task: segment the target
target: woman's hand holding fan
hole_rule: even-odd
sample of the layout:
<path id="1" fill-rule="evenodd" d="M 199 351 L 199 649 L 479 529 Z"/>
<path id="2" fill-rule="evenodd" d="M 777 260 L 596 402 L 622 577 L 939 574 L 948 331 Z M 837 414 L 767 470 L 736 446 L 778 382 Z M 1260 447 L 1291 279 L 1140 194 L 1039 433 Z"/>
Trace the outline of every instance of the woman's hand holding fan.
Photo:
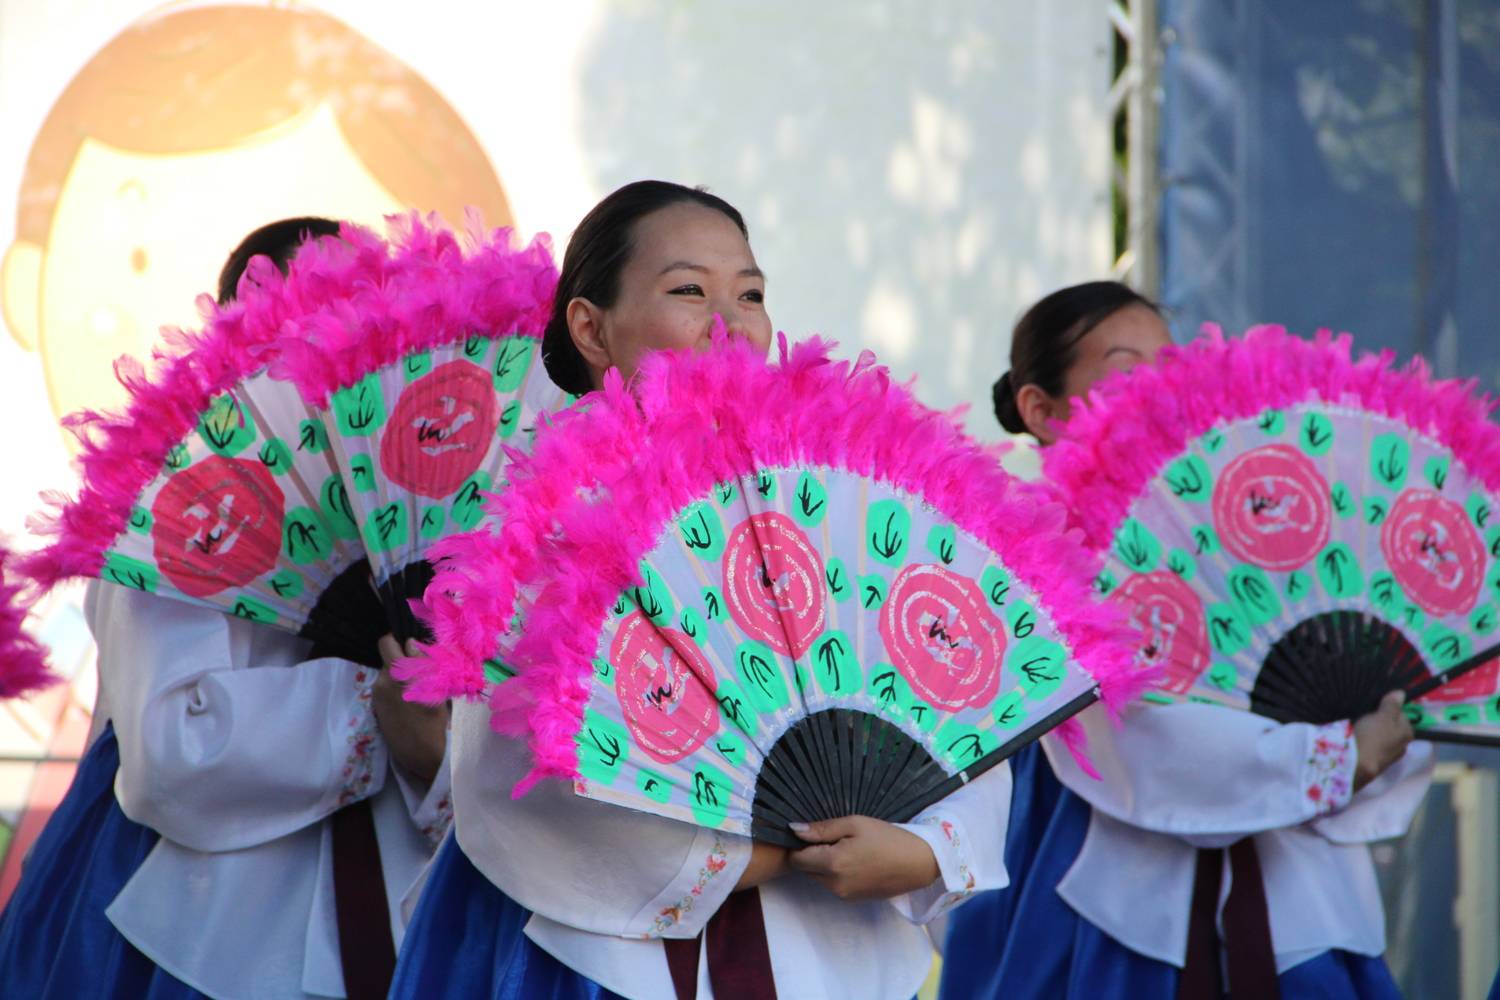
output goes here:
<path id="1" fill-rule="evenodd" d="M 1397 689 L 1384 696 L 1375 710 L 1354 721 L 1353 729 L 1358 756 L 1353 781 L 1355 791 L 1372 781 L 1402 757 L 1408 745 L 1414 737 L 1414 728 L 1404 712 L 1405 693 Z"/>
<path id="2" fill-rule="evenodd" d="M 379 728 L 393 759 L 406 773 L 426 786 L 430 786 L 439 771 L 446 749 L 451 710 L 448 704 L 426 705 L 404 698 L 405 685 L 388 670 L 396 660 L 415 653 L 410 641 L 404 650 L 390 634 L 378 640 L 384 668 L 375 681 L 371 693 L 372 708 Z"/>
<path id="3" fill-rule="evenodd" d="M 807 846 L 789 853 L 788 866 L 812 877 L 839 898 L 851 900 L 891 898 L 932 884 L 941 875 L 937 863 L 928 845 L 914 834 L 893 824 L 878 821 L 866 816 L 846 816 L 815 823 L 791 823 L 790 828 Z"/>

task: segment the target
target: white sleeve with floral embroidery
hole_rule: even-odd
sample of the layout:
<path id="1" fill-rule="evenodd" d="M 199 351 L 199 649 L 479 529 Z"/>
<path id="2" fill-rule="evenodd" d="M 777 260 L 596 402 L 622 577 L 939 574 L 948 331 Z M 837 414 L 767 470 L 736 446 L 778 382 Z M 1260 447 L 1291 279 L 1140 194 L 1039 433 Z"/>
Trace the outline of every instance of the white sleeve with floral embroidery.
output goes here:
<path id="1" fill-rule="evenodd" d="M 931 922 L 977 892 L 1006 887 L 1010 883 L 1004 864 L 1004 848 L 1011 797 L 1011 768 L 1002 764 L 919 814 L 912 822 L 898 825 L 925 840 L 939 865 L 940 877 L 933 885 L 890 900 L 903 916 L 917 924 Z"/>
<path id="2" fill-rule="evenodd" d="M 377 672 L 337 658 L 299 665 L 295 656 L 306 645 L 267 628 L 233 620 L 212 610 L 112 586 L 98 588 L 96 634 L 101 648 L 108 644 L 109 671 L 101 671 L 122 757 L 115 790 L 126 815 L 180 844 L 201 851 L 229 851 L 264 843 L 298 830 L 382 789 L 387 772 L 387 751 L 377 732 L 369 698 Z"/>
<path id="3" fill-rule="evenodd" d="M 408 777 L 401 768 L 393 763 L 391 772 L 399 788 L 410 819 L 430 846 L 435 850 L 450 829 L 453 818 L 451 779 L 450 748 L 445 746 L 445 753 L 432 784 L 425 789 Z"/>
<path id="4" fill-rule="evenodd" d="M 1249 834 L 1301 824 L 1339 810 L 1350 802 L 1357 755 L 1351 725 L 1342 721 L 1323 726 L 1278 723 L 1259 715 L 1218 706 L 1184 704 L 1169 706 L 1130 706 L 1117 727 L 1099 707 L 1079 715 L 1088 735 L 1089 755 L 1103 780 L 1089 778 L 1067 752 L 1048 752 L 1061 781 L 1099 810 L 1134 827 L 1180 836 L 1197 846 L 1224 846 Z"/>

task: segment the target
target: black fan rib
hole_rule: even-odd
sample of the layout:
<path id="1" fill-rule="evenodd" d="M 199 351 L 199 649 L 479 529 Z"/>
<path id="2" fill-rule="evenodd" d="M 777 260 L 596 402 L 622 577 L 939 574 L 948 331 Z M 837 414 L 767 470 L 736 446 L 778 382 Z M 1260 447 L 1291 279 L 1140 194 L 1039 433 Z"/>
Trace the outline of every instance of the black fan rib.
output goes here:
<path id="1" fill-rule="evenodd" d="M 415 560 L 394 573 L 385 582 L 376 588 L 391 632 L 401 644 L 413 638 L 425 643 L 432 643 L 433 636 L 429 628 L 417 619 L 409 602 L 422 598 L 434 575 L 434 568 L 425 560 Z"/>
<path id="2" fill-rule="evenodd" d="M 1273 644 L 1263 662 L 1251 693 L 1251 710 L 1280 722 L 1305 722 L 1320 725 L 1361 716 L 1375 709 L 1384 695 L 1395 689 L 1408 690 L 1431 675 L 1420 652 L 1396 627 L 1367 612 L 1344 610 L 1323 613 L 1301 621 Z"/>
<path id="3" fill-rule="evenodd" d="M 909 821 L 921 811 L 994 766 L 1097 699 L 1097 692 L 1090 690 L 955 774 L 949 774 L 924 746 L 887 719 L 873 713 L 847 708 L 824 709 L 799 719 L 780 736 L 761 763 L 752 808 L 752 836 L 766 842 L 795 849 L 806 844 L 788 829 L 789 822 L 815 822 L 858 813 L 896 823 Z"/>
<path id="4" fill-rule="evenodd" d="M 378 639 L 389 631 L 382 602 L 371 586 L 370 567 L 367 560 L 361 559 L 345 569 L 319 596 L 299 634 L 313 643 L 311 658 L 336 657 L 378 668 L 382 662 L 378 647 Z"/>

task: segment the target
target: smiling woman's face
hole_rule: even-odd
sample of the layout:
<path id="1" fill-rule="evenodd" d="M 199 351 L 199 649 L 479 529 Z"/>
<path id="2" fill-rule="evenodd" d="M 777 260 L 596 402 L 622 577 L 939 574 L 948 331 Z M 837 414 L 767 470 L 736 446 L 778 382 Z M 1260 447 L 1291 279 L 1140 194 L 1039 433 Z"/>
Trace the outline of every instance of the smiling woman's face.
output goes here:
<path id="1" fill-rule="evenodd" d="M 765 307 L 765 280 L 743 234 L 725 214 L 703 206 L 686 202 L 670 205 L 640 219 L 633 228 L 630 255 L 619 276 L 619 292 L 612 306 L 602 310 L 583 299 L 572 300 L 568 316 L 570 332 L 599 385 L 604 371 L 613 366 L 629 381 L 645 356 L 654 351 L 708 346 L 715 314 L 722 317 L 731 335 L 743 337 L 768 352 L 773 331 Z"/>

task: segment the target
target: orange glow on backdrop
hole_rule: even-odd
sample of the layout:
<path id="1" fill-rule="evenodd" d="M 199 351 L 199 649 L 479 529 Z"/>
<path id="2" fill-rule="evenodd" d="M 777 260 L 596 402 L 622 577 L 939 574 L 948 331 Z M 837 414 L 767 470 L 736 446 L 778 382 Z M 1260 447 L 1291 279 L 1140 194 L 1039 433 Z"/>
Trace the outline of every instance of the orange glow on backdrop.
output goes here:
<path id="1" fill-rule="evenodd" d="M 7 326 L 22 346 L 41 353 L 52 411 L 59 416 L 83 406 L 111 406 L 123 398 L 109 365 L 119 354 L 147 355 L 161 325 L 195 323 L 194 297 L 213 286 L 221 261 L 245 233 L 276 218 L 312 214 L 370 222 L 406 206 L 438 211 L 451 222 L 461 221 L 464 206 L 478 206 L 491 226 L 510 223 L 510 210 L 499 181 L 477 140 L 446 101 L 413 70 L 342 23 L 320 12 L 293 7 L 224 5 L 165 9 L 146 16 L 111 40 L 80 70 L 50 111 L 32 147 L 21 186 L 15 238 L 5 254 L 0 296 Z"/>

